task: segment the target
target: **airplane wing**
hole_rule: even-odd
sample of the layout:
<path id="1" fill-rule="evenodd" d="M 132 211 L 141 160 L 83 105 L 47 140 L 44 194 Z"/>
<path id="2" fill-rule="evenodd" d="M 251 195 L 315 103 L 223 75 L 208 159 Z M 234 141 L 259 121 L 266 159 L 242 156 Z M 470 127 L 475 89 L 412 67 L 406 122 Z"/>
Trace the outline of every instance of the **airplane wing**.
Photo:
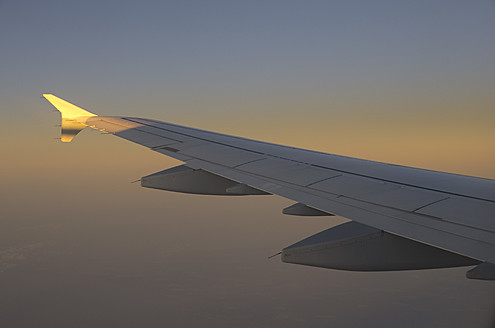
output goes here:
<path id="1" fill-rule="evenodd" d="M 459 266 L 478 265 L 467 273 L 467 278 L 495 280 L 495 189 L 495 180 L 467 176 L 408 167 L 336 155 L 264 142 L 143 118 L 107 116 L 97 116 L 50 94 L 42 95 L 62 113 L 62 142 L 70 142 L 78 132 L 87 127 L 110 133 L 184 162 L 183 165 L 141 178 L 141 186 L 159 189 L 189 193 L 223 195 L 258 195 L 275 194 L 292 200 L 296 203 L 282 211 L 287 215 L 339 215 L 352 221 L 324 231 L 285 248 L 282 252 L 283 262 L 346 270 L 371 271 L 422 269 Z"/>

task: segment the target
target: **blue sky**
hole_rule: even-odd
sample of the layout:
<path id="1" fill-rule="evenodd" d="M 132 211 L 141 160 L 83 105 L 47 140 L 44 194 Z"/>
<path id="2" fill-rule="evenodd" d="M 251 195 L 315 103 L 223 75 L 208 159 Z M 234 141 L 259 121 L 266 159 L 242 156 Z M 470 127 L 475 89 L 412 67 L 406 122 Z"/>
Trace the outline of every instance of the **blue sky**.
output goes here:
<path id="1" fill-rule="evenodd" d="M 65 94 L 84 88 L 88 97 L 101 95 L 116 96 L 132 93 L 139 99 L 144 97 L 171 99 L 172 104 L 191 96 L 199 100 L 223 98 L 230 106 L 241 100 L 248 103 L 259 99 L 270 102 L 288 98 L 293 102 L 306 97 L 311 102 L 332 100 L 341 105 L 348 98 L 364 97 L 376 103 L 380 98 L 408 97 L 428 98 L 453 96 L 457 93 L 470 93 L 483 98 L 493 85 L 495 48 L 491 35 L 495 27 L 493 3 L 486 1 L 313 1 L 251 1 L 247 2 L 217 1 L 96 2 L 54 1 L 7 2 L 2 3 L 2 89 L 6 94 L 44 90 Z"/>

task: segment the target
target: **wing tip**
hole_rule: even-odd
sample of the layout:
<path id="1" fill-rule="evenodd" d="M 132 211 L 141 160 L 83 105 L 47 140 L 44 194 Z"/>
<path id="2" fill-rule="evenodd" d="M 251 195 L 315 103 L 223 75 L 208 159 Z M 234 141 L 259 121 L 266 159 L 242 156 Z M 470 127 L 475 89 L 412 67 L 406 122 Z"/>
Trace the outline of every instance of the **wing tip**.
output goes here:
<path id="1" fill-rule="evenodd" d="M 97 116 L 96 114 L 92 113 L 81 108 L 61 98 L 49 93 L 43 93 L 42 96 L 50 102 L 57 110 L 61 112 L 63 118 L 73 119 L 79 117 Z"/>
<path id="2" fill-rule="evenodd" d="M 91 117 L 97 116 L 97 115 L 83 109 L 60 98 L 52 94 L 48 93 L 43 93 L 42 96 L 46 99 L 60 112 L 62 117 L 61 122 L 61 142 L 71 142 L 78 133 L 88 126 L 85 123 L 88 118 Z"/>

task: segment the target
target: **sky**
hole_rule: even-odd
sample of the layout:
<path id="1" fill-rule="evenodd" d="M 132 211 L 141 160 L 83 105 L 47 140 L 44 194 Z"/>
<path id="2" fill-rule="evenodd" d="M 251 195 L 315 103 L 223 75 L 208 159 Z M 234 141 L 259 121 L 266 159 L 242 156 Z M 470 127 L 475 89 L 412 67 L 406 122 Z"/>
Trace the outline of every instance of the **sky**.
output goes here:
<path id="1" fill-rule="evenodd" d="M 123 140 L 93 131 L 84 131 L 69 145 L 58 141 L 60 117 L 40 95 L 50 92 L 97 114 L 145 117 L 283 144 L 361 158 L 495 179 L 495 3 L 491 1 L 288 1 L 0 1 L 0 114 L 3 122 L 0 167 L 0 318 L 12 327 L 133 327 L 137 326 L 276 327 L 324 326 L 369 327 L 465 326 L 490 327 L 495 321 L 495 286 L 488 282 L 466 280 L 466 268 L 386 273 L 343 272 L 287 264 L 266 257 L 301 239 L 344 221 L 340 218 L 300 218 L 281 215 L 281 210 L 291 202 L 274 196 L 229 198 L 188 195 L 149 190 L 130 183 L 140 177 L 181 163 Z"/>

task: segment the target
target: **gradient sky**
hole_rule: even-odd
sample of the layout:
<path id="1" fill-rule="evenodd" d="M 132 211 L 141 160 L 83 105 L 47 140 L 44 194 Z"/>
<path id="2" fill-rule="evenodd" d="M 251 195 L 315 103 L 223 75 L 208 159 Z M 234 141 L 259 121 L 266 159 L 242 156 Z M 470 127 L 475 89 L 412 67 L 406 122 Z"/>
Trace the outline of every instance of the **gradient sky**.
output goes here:
<path id="1" fill-rule="evenodd" d="M 0 1 L 0 110 L 3 125 L 0 166 L 0 318 L 12 326 L 86 327 L 185 326 L 198 325 L 216 327 L 246 326 L 297 327 L 302 325 L 363 327 L 428 326 L 489 327 L 495 311 L 495 287 L 490 283 L 464 279 L 465 268 L 398 273 L 352 273 L 283 264 L 277 259 L 266 260 L 267 256 L 298 240 L 343 221 L 338 218 L 305 219 L 282 216 L 279 210 L 291 203 L 276 197 L 221 198 L 184 195 L 147 190 L 129 182 L 172 165 L 176 162 L 125 141 L 85 130 L 70 145 L 57 142 L 59 114 L 50 112 L 52 106 L 40 99 L 41 93 L 53 93 L 88 110 L 105 115 L 125 115 L 146 117 L 269 141 L 345 155 L 495 179 L 495 3 L 491 1 L 117 1 Z"/>

